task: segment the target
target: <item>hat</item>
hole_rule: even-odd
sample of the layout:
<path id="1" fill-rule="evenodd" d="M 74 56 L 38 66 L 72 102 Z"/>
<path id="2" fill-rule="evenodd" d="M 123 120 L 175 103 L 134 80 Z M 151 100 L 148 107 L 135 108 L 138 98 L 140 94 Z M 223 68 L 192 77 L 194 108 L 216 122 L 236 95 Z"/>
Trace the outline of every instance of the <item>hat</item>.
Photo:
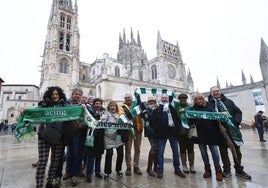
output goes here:
<path id="1" fill-rule="evenodd" d="M 129 97 L 132 99 L 132 95 L 130 94 L 125 94 L 124 97 L 125 100 L 128 96 Z"/>
<path id="2" fill-rule="evenodd" d="M 188 96 L 185 94 L 180 94 L 178 97 L 178 99 L 184 98 L 188 99 Z"/>
<path id="3" fill-rule="evenodd" d="M 147 102 L 151 101 L 155 101 L 156 103 L 155 97 L 153 96 L 148 96 L 147 101 Z"/>

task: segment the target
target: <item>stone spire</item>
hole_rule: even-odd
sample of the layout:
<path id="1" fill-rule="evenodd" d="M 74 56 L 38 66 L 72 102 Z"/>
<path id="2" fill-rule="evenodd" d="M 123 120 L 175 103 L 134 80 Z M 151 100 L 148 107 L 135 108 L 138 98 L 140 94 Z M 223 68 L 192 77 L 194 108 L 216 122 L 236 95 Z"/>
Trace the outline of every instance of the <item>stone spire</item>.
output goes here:
<path id="1" fill-rule="evenodd" d="M 242 71 L 242 83 L 243 85 L 247 84 L 247 81 L 243 71 L 243 68 Z"/>
<path id="2" fill-rule="evenodd" d="M 250 73 L 250 83 L 254 83 L 254 81 L 252 75 Z"/>
<path id="3" fill-rule="evenodd" d="M 217 86 L 219 89 L 220 87 L 221 89 L 220 84 L 218 77 L 217 78 Z"/>

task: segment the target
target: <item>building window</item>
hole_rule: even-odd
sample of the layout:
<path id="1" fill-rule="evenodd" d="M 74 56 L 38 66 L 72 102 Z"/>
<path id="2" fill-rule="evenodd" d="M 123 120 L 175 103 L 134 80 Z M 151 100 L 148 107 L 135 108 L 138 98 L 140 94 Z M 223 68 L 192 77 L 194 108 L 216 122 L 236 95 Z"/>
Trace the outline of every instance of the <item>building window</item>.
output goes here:
<path id="1" fill-rule="evenodd" d="M 11 99 L 9 98 L 11 97 L 7 96 L 7 100 Z"/>
<path id="2" fill-rule="evenodd" d="M 60 17 L 60 27 L 63 28 L 65 27 L 65 15 L 62 14 Z"/>
<path id="3" fill-rule="evenodd" d="M 71 42 L 71 34 L 69 34 L 71 29 L 72 18 L 71 16 L 67 16 L 63 14 L 61 14 L 60 19 L 60 24 L 59 41 L 59 49 L 62 50 L 70 51 L 72 49 L 70 48 Z"/>
<path id="4" fill-rule="evenodd" d="M 70 38 L 71 38 L 69 34 L 67 34 L 66 37 L 66 51 L 70 51 Z"/>
<path id="5" fill-rule="evenodd" d="M 60 62 L 59 72 L 62 73 L 67 74 L 68 72 L 68 62 L 66 58 L 62 58 Z"/>
<path id="6" fill-rule="evenodd" d="M 67 30 L 71 30 L 71 17 L 67 17 Z"/>
<path id="7" fill-rule="evenodd" d="M 59 49 L 63 50 L 64 42 L 64 35 L 61 31 L 59 38 Z"/>
<path id="8" fill-rule="evenodd" d="M 18 100 L 21 100 L 21 96 L 18 96 Z"/>
<path id="9" fill-rule="evenodd" d="M 152 79 L 157 79 L 157 69 L 155 65 L 154 64 L 151 68 L 152 74 Z"/>
<path id="10" fill-rule="evenodd" d="M 115 69 L 115 75 L 116 77 L 120 77 L 120 70 L 119 66 L 116 66 Z"/>
<path id="11" fill-rule="evenodd" d="M 10 115 L 12 119 L 14 116 L 14 114 L 13 114 Z"/>

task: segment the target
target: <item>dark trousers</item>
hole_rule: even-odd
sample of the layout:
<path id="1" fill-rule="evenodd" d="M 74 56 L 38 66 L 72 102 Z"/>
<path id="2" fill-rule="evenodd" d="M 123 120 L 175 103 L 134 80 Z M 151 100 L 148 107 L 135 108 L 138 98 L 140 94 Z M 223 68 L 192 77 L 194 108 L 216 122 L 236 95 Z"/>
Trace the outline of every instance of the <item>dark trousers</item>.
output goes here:
<path id="1" fill-rule="evenodd" d="M 194 153 L 194 145 L 193 140 L 186 135 L 180 135 L 178 138 L 180 150 L 180 153 L 186 153 L 186 151 L 189 153 Z"/>
<path id="2" fill-rule="evenodd" d="M 113 148 L 111 148 L 106 150 L 105 164 L 105 168 L 104 170 L 105 174 L 111 174 L 112 170 L 112 160 L 113 152 Z M 116 148 L 117 153 L 116 168 L 116 172 L 120 172 L 122 169 L 123 158 L 124 156 L 123 149 L 123 145 L 120 146 Z"/>
<path id="3" fill-rule="evenodd" d="M 263 136 L 264 134 L 264 130 L 262 126 L 257 126 L 257 128 L 259 136 L 260 141 L 264 140 Z"/>
<path id="4" fill-rule="evenodd" d="M 219 146 L 219 150 L 220 152 L 221 158 L 223 165 L 223 171 L 228 172 L 232 171 L 231 170 L 231 165 L 230 160 L 228 154 L 228 147 L 226 146 Z M 236 161 L 233 157 L 234 164 L 234 168 L 237 170 L 239 170 L 243 169 L 243 166 L 241 166 L 242 152 L 241 154 L 240 147 L 238 146 L 234 143 L 233 142 L 237 156 L 237 160 Z"/>

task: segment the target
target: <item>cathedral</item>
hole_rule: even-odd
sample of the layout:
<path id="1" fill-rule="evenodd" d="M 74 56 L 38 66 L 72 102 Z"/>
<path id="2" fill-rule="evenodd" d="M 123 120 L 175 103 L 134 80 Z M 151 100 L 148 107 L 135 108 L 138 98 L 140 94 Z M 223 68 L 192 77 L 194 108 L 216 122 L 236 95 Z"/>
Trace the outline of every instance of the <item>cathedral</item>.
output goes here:
<path id="1" fill-rule="evenodd" d="M 193 81 L 190 70 L 186 69 L 178 43 L 172 44 L 162 39 L 160 32 L 156 33 L 157 50 L 157 55 L 149 61 L 145 51 L 142 47 L 142 40 L 139 32 L 133 33 L 132 28 L 130 33 L 126 34 L 124 29 L 119 35 L 118 51 L 116 57 L 110 57 L 112 56 L 104 52 L 103 57 L 97 59 L 93 62 L 82 62 L 80 59 L 80 36 L 78 22 L 78 9 L 77 0 L 73 4 L 71 0 L 53 0 L 48 22 L 47 33 L 42 59 L 40 84 L 39 87 L 34 85 L 12 84 L 3 84 L 4 78 L 0 78 L 0 120 L 7 119 L 10 124 L 15 123 L 22 108 L 36 107 L 39 100 L 41 100 L 45 90 L 50 86 L 56 85 L 63 88 L 69 98 L 71 95 L 71 90 L 76 87 L 80 87 L 86 96 L 94 96 L 104 99 L 104 107 L 110 100 L 114 100 L 121 104 L 124 94 L 129 93 L 133 94 L 136 88 L 149 88 L 168 89 L 174 91 L 176 94 L 185 93 L 189 95 L 189 103 L 195 94 Z M 260 57 L 259 62 L 263 80 L 258 82 L 254 82 L 251 76 L 248 84 L 246 78 L 242 70 L 242 84 L 237 86 L 229 85 L 226 82 L 226 87 L 221 87 L 222 93 L 234 101 L 239 108 L 243 111 L 243 123 L 249 125 L 258 110 L 263 110 L 265 116 L 268 116 L 266 109 L 268 109 L 268 48 L 263 39 L 261 39 Z M 208 97 L 209 92 L 204 93 Z M 218 79 L 217 83 L 220 88 Z"/>
<path id="2" fill-rule="evenodd" d="M 61 86 L 70 97 L 71 88 L 78 87 L 83 89 L 85 95 L 92 95 L 104 99 L 104 103 L 110 100 L 122 101 L 125 93 L 134 93 L 135 88 L 149 88 L 170 89 L 177 93 L 194 93 L 194 86 L 190 71 L 186 69 L 182 59 L 182 55 L 178 43 L 174 45 L 162 39 L 159 30 L 157 34 L 157 56 L 148 61 L 145 50 L 142 47 L 142 43 L 139 31 L 134 35 L 132 28 L 128 38 L 124 30 L 119 35 L 119 39 L 118 50 L 116 59 L 105 52 L 102 57 L 92 62 L 81 62 L 79 58 L 80 56 L 80 38 L 78 22 L 78 9 L 77 0 L 73 5 L 71 0 L 53 0 L 51 11 L 49 18 L 47 36 L 45 43 L 41 68 L 40 95 L 41 97 L 48 86 L 55 85 Z"/>

